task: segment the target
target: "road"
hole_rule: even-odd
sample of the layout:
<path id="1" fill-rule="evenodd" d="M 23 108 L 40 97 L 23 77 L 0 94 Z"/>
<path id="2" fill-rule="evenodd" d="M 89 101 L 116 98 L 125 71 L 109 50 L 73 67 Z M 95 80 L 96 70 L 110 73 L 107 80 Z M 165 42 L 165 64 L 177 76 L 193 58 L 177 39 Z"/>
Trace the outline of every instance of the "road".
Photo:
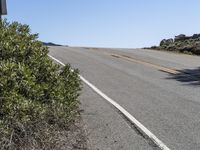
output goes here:
<path id="1" fill-rule="evenodd" d="M 92 48 L 70 47 L 50 47 L 50 55 L 65 63 L 69 63 L 74 67 L 79 69 L 82 76 L 115 101 L 125 109 L 155 135 L 159 139 L 171 149 L 178 150 L 200 150 L 200 61 L 200 57 L 149 50 L 137 49 L 116 49 Z M 84 84 L 84 88 L 80 100 L 82 104 L 81 107 L 84 110 L 83 115 L 83 119 L 88 134 L 89 146 L 93 149 L 107 150 L 112 149 L 157 149 L 148 138 L 144 137 L 110 104 Z"/>

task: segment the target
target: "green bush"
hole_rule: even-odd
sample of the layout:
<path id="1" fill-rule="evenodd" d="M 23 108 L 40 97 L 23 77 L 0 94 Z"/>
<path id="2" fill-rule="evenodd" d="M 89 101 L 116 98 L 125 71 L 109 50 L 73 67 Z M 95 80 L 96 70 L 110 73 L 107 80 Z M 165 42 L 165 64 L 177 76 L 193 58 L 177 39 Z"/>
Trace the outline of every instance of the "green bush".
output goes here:
<path id="1" fill-rule="evenodd" d="M 52 138 L 49 133 L 43 133 L 43 127 L 49 128 L 56 127 L 61 128 L 67 126 L 77 113 L 78 102 L 77 99 L 82 86 L 78 75 L 78 70 L 71 71 L 71 67 L 69 64 L 64 67 L 54 64 L 52 60 L 48 56 L 48 48 L 44 46 L 41 42 L 37 40 L 38 36 L 37 34 L 31 34 L 29 26 L 20 24 L 16 22 L 10 23 L 3 21 L 0 24 L 0 149 L 23 149 L 23 147 L 29 147 L 35 145 L 35 149 L 41 149 L 43 139 L 48 146 L 48 139 Z"/>

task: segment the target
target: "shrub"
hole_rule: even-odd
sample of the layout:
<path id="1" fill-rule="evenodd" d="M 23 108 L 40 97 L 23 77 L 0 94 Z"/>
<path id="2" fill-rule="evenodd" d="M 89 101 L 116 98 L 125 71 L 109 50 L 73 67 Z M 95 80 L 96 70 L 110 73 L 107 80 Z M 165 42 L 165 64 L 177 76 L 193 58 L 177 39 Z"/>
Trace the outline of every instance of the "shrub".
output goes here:
<path id="1" fill-rule="evenodd" d="M 161 41 L 159 46 L 155 47 L 151 47 L 151 49 L 156 49 L 170 51 L 178 52 L 187 54 L 200 55 L 200 43 L 199 45 L 200 39 L 200 34 L 195 34 L 192 36 L 187 36 L 183 34 L 181 34 L 177 36 L 176 35 L 174 39 L 164 39 Z"/>
<path id="2" fill-rule="evenodd" d="M 38 39 L 38 34 L 31 34 L 30 29 L 28 25 L 23 25 L 17 22 L 9 23 L 5 20 L 0 23 L 0 149 L 27 149 L 28 146 L 31 149 L 44 149 L 44 141 L 46 146 L 52 143 L 51 134 L 52 128 L 57 129 L 63 128 L 67 126 L 77 113 L 78 102 L 77 99 L 82 86 L 78 75 L 78 70 L 76 69 L 72 72 L 69 64 L 64 67 L 54 64 L 52 60 L 48 56 L 48 48 L 43 45 Z M 56 140 L 52 141 L 56 143 Z"/>

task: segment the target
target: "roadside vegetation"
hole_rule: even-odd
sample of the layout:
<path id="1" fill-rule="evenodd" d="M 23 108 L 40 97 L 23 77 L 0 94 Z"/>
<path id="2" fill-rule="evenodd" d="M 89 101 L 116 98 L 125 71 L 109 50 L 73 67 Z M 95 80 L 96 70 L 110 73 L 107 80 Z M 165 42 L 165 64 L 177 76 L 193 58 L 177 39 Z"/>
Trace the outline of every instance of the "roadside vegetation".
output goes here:
<path id="1" fill-rule="evenodd" d="M 176 38 L 172 39 L 164 39 L 161 41 L 159 46 L 153 46 L 146 49 L 151 49 L 162 50 L 178 52 L 183 53 L 196 55 L 200 55 L 200 34 L 195 34 L 192 36 L 187 36 L 183 34 L 179 35 L 174 37 Z"/>
<path id="2" fill-rule="evenodd" d="M 5 20 L 0 23 L 0 150 L 9 149 L 24 149 L 29 150 L 38 149 L 64 149 L 60 143 L 67 143 L 63 142 L 65 136 L 63 131 L 67 131 L 78 115 L 78 103 L 77 99 L 81 90 L 81 82 L 79 78 L 77 69 L 71 72 L 72 67 L 68 64 L 64 68 L 54 63 L 48 56 L 48 48 L 44 46 L 38 39 L 38 34 L 31 34 L 29 26 L 21 24 L 17 22 L 9 23 Z"/>

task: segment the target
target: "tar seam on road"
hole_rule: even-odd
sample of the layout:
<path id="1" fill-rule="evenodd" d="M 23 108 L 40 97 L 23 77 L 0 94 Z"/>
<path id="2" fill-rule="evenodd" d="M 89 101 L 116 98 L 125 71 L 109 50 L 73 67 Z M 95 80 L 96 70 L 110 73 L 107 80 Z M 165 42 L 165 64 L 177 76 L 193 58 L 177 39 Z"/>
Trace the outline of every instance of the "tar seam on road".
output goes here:
<path id="1" fill-rule="evenodd" d="M 99 95 L 110 103 L 124 115 L 128 120 L 138 128 L 141 132 L 142 133 L 152 141 L 157 146 L 162 150 L 171 150 L 160 140 L 150 131 L 135 118 L 121 106 L 105 94 L 95 86 L 83 77 L 80 75 L 79 74 L 80 79 L 86 84 L 94 91 Z M 60 64 L 64 66 L 66 65 L 59 60 L 50 55 L 47 55 L 51 58 Z"/>

